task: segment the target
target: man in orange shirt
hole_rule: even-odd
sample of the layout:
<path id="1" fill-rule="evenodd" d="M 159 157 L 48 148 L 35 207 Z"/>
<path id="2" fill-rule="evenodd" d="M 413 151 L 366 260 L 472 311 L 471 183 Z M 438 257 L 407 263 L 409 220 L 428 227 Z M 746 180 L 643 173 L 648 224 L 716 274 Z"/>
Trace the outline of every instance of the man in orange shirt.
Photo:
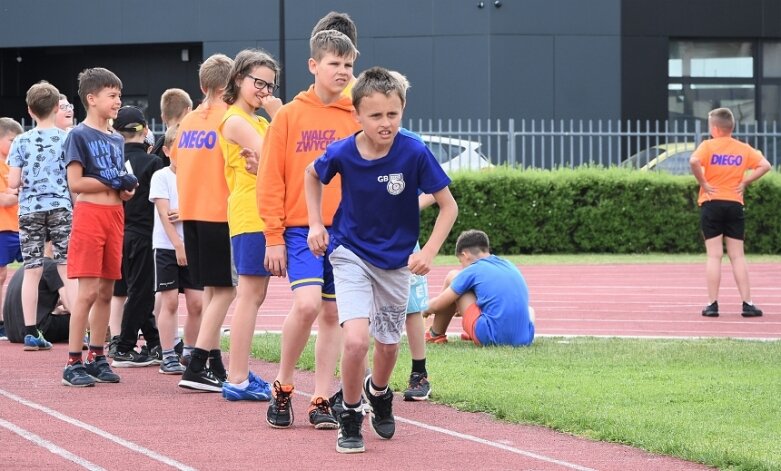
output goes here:
<path id="1" fill-rule="evenodd" d="M 742 301 L 742 317 L 762 317 L 762 311 L 754 305 L 751 299 L 747 264 L 744 253 L 744 191 L 747 186 L 761 177 L 771 169 L 770 164 L 760 152 L 732 137 L 735 122 L 732 112 L 726 108 L 716 108 L 709 113 L 708 124 L 713 139 L 707 140 L 700 144 L 690 159 L 691 169 L 700 186 L 698 203 L 701 207 L 701 228 L 707 251 L 706 274 L 709 303 L 701 314 L 707 317 L 719 317 L 718 300 L 724 239 L 734 276 Z"/>

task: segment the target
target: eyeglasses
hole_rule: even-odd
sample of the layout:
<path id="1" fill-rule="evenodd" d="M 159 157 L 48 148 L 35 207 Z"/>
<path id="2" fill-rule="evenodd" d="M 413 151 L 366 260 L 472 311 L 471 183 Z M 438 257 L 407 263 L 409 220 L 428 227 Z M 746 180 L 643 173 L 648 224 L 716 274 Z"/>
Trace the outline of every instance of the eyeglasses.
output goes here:
<path id="1" fill-rule="evenodd" d="M 279 89 L 279 85 L 274 83 L 270 83 L 264 80 L 255 77 L 251 75 L 247 74 L 247 77 L 251 78 L 254 82 L 255 89 L 262 90 L 266 89 L 269 93 L 273 93 Z"/>
<path id="2" fill-rule="evenodd" d="M 59 105 L 59 109 L 63 111 L 73 111 L 74 109 L 74 105 L 69 103 L 65 104 L 61 104 Z"/>

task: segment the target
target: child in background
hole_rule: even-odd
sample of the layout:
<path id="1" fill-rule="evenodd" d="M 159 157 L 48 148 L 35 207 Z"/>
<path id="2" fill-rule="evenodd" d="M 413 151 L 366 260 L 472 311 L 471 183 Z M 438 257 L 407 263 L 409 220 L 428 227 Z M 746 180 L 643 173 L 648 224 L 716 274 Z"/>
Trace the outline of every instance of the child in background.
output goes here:
<path id="1" fill-rule="evenodd" d="M 155 291 L 160 294 L 161 308 L 158 318 L 158 326 L 163 359 L 158 373 L 172 375 L 181 375 L 185 369 L 174 350 L 178 327 L 179 291 L 184 292 L 188 315 L 184 330 L 184 349 L 182 357 L 191 352 L 197 338 L 201 316 L 203 287 L 194 282 L 188 268 L 184 242 L 183 225 L 178 216 L 178 194 L 176 184 L 176 164 L 172 161 L 170 166 L 159 170 L 152 176 L 149 193 L 149 200 L 155 205 L 154 226 L 152 239 L 155 268 Z M 162 149 L 167 154 L 175 141 L 178 126 L 169 127 L 165 134 Z"/>
<path id="2" fill-rule="evenodd" d="M 37 329 L 38 287 L 43 271 L 44 246 L 47 239 L 52 240 L 53 256 L 62 279 L 66 280 L 66 266 L 68 258 L 68 246 L 72 222 L 72 211 L 71 196 L 67 184 L 63 148 L 67 133 L 56 126 L 57 113 L 59 109 L 60 93 L 54 86 L 46 82 L 39 82 L 28 89 L 26 100 L 29 113 L 36 123 L 35 128 L 17 137 L 9 154 L 9 187 L 19 190 L 19 214 L 20 238 L 25 267 L 22 289 L 22 299 L 26 333 L 24 340 L 24 350 L 31 351 L 51 349 L 51 345 Z M 66 281 L 66 304 L 70 305 L 75 295 L 75 281 Z"/>
<path id="3" fill-rule="evenodd" d="M 6 335 L 4 323 L 3 302 L 5 283 L 7 276 L 7 264 L 22 261 L 22 257 L 19 239 L 18 198 L 18 190 L 12 189 L 8 186 L 9 169 L 7 161 L 11 146 L 16 136 L 23 133 L 23 127 L 11 118 L 1 117 L 0 122 L 0 340 L 6 340 Z"/>

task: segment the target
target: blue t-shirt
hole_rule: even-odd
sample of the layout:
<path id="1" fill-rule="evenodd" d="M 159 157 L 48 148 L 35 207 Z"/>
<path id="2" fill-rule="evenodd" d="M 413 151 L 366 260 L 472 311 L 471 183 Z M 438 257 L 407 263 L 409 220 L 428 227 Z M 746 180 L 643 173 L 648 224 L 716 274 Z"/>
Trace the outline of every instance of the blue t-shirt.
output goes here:
<path id="1" fill-rule="evenodd" d="M 366 160 L 359 153 L 355 139 L 357 134 L 331 144 L 327 148 L 325 154 L 315 161 L 314 168 L 321 181 L 327 185 L 338 172 L 342 178 L 342 198 L 334 218 L 333 229 L 333 242 L 348 248 L 365 261 L 381 269 L 396 269 L 406 266 L 419 236 L 419 222 L 418 189 L 428 193 L 434 193 L 446 187 L 451 182 L 427 147 L 421 142 L 402 130 L 396 136 L 387 155 L 374 160 Z"/>
<path id="2" fill-rule="evenodd" d="M 531 344 L 534 336 L 534 327 L 529 318 L 529 294 L 527 284 L 517 267 L 508 261 L 493 255 L 479 259 L 461 271 L 453 280 L 450 287 L 459 296 L 468 291 L 473 291 L 477 299 L 476 303 L 482 313 L 475 324 L 475 334 L 481 345 L 507 345 L 518 346 Z"/>
<path id="3" fill-rule="evenodd" d="M 73 162 L 79 162 L 83 168 L 83 176 L 95 178 L 106 185 L 110 187 L 110 181 L 125 173 L 124 162 L 124 140 L 119 133 L 113 132 L 109 134 L 80 123 L 69 132 L 64 147 L 66 166 Z"/>
<path id="4" fill-rule="evenodd" d="M 21 215 L 61 208 L 71 209 L 71 199 L 67 184 L 65 165 L 63 154 L 63 146 L 67 133 L 59 128 L 45 129 L 35 128 L 20 135 L 14 140 L 9 153 L 8 162 L 9 167 L 20 168 L 22 185 L 19 192 L 19 214 Z"/>

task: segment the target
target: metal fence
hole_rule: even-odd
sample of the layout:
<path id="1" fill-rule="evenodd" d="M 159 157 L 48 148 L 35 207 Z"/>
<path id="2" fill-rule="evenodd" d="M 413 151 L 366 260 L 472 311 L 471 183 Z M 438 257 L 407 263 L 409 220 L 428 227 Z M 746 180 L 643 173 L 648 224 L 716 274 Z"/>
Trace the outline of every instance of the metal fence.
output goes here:
<path id="1" fill-rule="evenodd" d="M 709 135 L 705 121 L 552 120 L 512 119 L 501 120 L 457 119 L 410 119 L 405 124 L 406 128 L 423 136 L 426 142 L 445 167 L 475 169 L 491 165 L 505 165 L 522 168 L 540 168 L 575 167 L 585 165 L 612 166 L 620 165 L 629 159 L 658 154 L 669 148 L 692 149 Z M 781 126 L 776 122 L 739 123 L 734 136 L 761 151 L 774 167 L 781 165 Z M 164 132 L 163 124 L 153 119 L 149 126 L 158 137 Z M 22 119 L 21 123 L 27 130 L 32 124 Z"/>
<path id="2" fill-rule="evenodd" d="M 585 165 L 616 166 L 645 151 L 656 153 L 672 148 L 693 148 L 708 136 L 707 125 L 702 121 L 633 121 L 611 120 L 533 120 L 529 119 L 485 120 L 457 119 L 453 120 L 408 120 L 405 127 L 424 136 L 439 136 L 453 140 L 451 144 L 465 147 L 467 142 L 480 143 L 479 150 L 493 165 L 506 164 L 513 167 L 536 168 L 575 167 Z M 735 137 L 761 150 L 774 167 L 781 162 L 781 129 L 776 122 L 739 124 L 735 132 Z"/>

